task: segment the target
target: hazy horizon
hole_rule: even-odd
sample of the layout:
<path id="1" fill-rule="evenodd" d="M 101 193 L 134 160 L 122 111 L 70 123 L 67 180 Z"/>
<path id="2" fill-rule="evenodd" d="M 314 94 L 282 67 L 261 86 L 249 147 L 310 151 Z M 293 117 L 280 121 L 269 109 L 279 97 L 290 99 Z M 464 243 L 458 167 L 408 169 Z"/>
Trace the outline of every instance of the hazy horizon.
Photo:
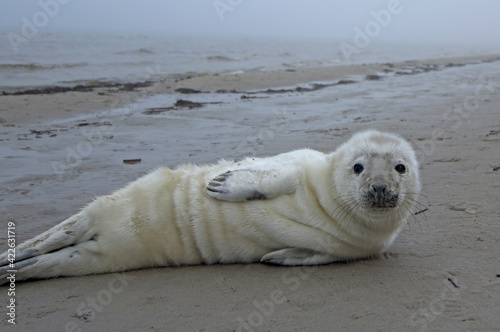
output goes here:
<path id="1" fill-rule="evenodd" d="M 4 0 L 0 4 L 0 25 L 3 30 L 22 37 L 35 28 L 39 32 L 54 32 L 58 31 L 98 33 L 145 34 L 236 37 L 343 40 L 351 43 L 360 34 L 365 34 L 371 39 L 382 41 L 446 43 L 490 44 L 495 47 L 500 44 L 498 14 L 500 10 L 500 2 L 489 0 L 478 2 L 462 0 L 424 1 L 398 0 L 372 1 L 368 3 L 332 2 L 317 0 L 307 2 L 303 1 L 277 0 L 271 2 L 262 0 L 213 0 L 202 2 L 171 1 L 165 2 L 153 0 L 138 1 L 122 0 L 111 0 L 104 2 L 93 0 L 49 0 L 27 1 Z M 10 40 L 3 38 L 0 45 L 5 45 Z"/>

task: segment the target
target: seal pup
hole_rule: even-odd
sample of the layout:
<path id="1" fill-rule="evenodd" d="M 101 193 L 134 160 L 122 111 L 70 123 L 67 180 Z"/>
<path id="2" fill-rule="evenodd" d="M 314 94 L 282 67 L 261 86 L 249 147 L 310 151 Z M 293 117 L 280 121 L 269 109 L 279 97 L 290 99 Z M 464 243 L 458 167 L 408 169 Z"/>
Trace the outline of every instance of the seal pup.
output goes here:
<path id="1" fill-rule="evenodd" d="M 260 262 L 283 265 L 313 265 L 371 257 L 385 251 L 391 244 L 416 205 L 420 187 L 418 164 L 413 150 L 409 143 L 397 135 L 371 130 L 356 134 L 330 154 L 307 149 L 297 150 L 266 158 L 246 158 L 239 162 L 222 160 L 212 165 L 184 165 L 172 170 L 165 167 L 156 170 L 108 196 L 99 197 L 78 213 L 56 226 L 0 256 L 0 280 L 5 281 L 9 269 L 16 268 L 16 280 L 114 272 L 151 267 L 222 263 L 241 263 Z"/>

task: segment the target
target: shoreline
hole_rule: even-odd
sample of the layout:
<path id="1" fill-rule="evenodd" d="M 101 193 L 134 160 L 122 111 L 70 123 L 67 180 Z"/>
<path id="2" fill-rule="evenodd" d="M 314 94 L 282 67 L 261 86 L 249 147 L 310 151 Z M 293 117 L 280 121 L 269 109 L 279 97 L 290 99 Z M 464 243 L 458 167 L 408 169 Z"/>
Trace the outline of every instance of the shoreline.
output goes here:
<path id="1" fill-rule="evenodd" d="M 245 71 L 241 73 L 220 73 L 186 74 L 184 78 L 164 78 L 158 81 L 145 80 L 134 82 L 121 82 L 94 80 L 73 85 L 50 85 L 23 89 L 19 88 L 13 92 L 0 91 L 0 96 L 43 95 L 48 95 L 69 92 L 86 92 L 113 93 L 128 92 L 142 89 L 161 84 L 167 92 L 171 93 L 177 90 L 186 89 L 197 90 L 193 93 L 224 93 L 224 91 L 237 91 L 241 89 L 240 93 L 245 93 L 249 90 L 283 87 L 314 82 L 339 80 L 352 75 L 371 75 L 392 73 L 398 75 L 409 75 L 452 67 L 488 62 L 500 61 L 500 54 L 488 54 L 471 56 L 431 58 L 418 60 L 408 60 L 396 62 L 357 64 L 341 64 L 333 66 L 309 67 L 280 70 Z M 202 91 L 207 80 L 213 80 L 216 86 L 221 86 L 219 90 Z M 249 83 L 252 81 L 258 81 L 258 83 Z"/>
<path id="2" fill-rule="evenodd" d="M 92 114 L 97 111 L 123 107 L 141 99 L 157 95 L 178 95 L 180 99 L 192 94 L 222 94 L 233 93 L 245 95 L 262 93 L 266 94 L 296 92 L 306 92 L 338 84 L 347 84 L 364 80 L 380 80 L 392 76 L 421 74 L 461 66 L 500 61 L 500 54 L 444 58 L 387 63 L 301 68 L 290 70 L 251 72 L 230 75 L 210 74 L 188 77 L 173 81 L 164 80 L 157 82 L 148 81 L 131 83 L 93 82 L 87 86 L 80 84 L 73 87 L 64 87 L 52 86 L 25 90 L 10 94 L 0 94 L 0 123 L 7 125 L 26 123 L 40 123 L 50 119 L 59 119 L 70 118 L 77 114 Z M 42 113 L 39 109 L 48 110 Z M 9 110 L 16 109 L 15 113 Z"/>

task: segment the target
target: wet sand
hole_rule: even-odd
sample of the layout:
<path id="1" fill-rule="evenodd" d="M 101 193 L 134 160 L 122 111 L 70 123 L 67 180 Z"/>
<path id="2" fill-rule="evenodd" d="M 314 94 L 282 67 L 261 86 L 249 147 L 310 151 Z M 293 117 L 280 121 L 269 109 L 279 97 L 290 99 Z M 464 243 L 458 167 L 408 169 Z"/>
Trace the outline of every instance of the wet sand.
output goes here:
<path id="1" fill-rule="evenodd" d="M 377 259 L 328 266 L 283 268 L 257 264 L 200 266 L 133 271 L 122 273 L 16 283 L 16 327 L 40 331 L 91 331 L 108 329 L 118 331 L 166 330 L 173 331 L 233 331 L 430 330 L 482 331 L 498 329 L 500 227 L 497 198 L 500 193 L 500 63 L 498 55 L 474 57 L 322 68 L 304 68 L 293 71 L 263 72 L 232 75 L 206 75 L 124 91 L 111 87 L 99 87 L 91 91 L 0 96 L 0 140 L 1 144 L 0 205 L 2 215 L 1 248 L 6 250 L 7 222 L 15 222 L 17 243 L 38 234 L 75 213 L 95 196 L 109 193 L 161 165 L 172 167 L 182 163 L 209 163 L 221 158 L 239 158 L 249 155 L 269 155 L 305 147 L 327 152 L 334 149 L 356 131 L 371 128 L 399 133 L 413 143 L 421 161 L 424 196 L 420 202 L 429 209 L 411 218 L 388 252 Z M 2 327 L 12 328 L 5 318 L 8 287 L 2 286 Z M 125 164 L 125 159 L 141 159 L 141 163 Z"/>

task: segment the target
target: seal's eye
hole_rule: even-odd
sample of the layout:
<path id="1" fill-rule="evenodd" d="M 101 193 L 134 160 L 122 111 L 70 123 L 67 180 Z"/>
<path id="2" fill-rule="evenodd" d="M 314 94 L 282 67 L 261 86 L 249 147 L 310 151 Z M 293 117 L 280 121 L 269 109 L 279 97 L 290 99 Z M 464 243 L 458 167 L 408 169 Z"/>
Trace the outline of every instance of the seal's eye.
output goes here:
<path id="1" fill-rule="evenodd" d="M 395 166 L 395 170 L 399 173 L 402 174 L 406 172 L 406 167 L 402 164 L 398 164 Z"/>
<path id="2" fill-rule="evenodd" d="M 355 174 L 359 174 L 364 170 L 364 166 L 362 164 L 358 163 L 356 163 L 353 168 L 353 170 Z"/>

